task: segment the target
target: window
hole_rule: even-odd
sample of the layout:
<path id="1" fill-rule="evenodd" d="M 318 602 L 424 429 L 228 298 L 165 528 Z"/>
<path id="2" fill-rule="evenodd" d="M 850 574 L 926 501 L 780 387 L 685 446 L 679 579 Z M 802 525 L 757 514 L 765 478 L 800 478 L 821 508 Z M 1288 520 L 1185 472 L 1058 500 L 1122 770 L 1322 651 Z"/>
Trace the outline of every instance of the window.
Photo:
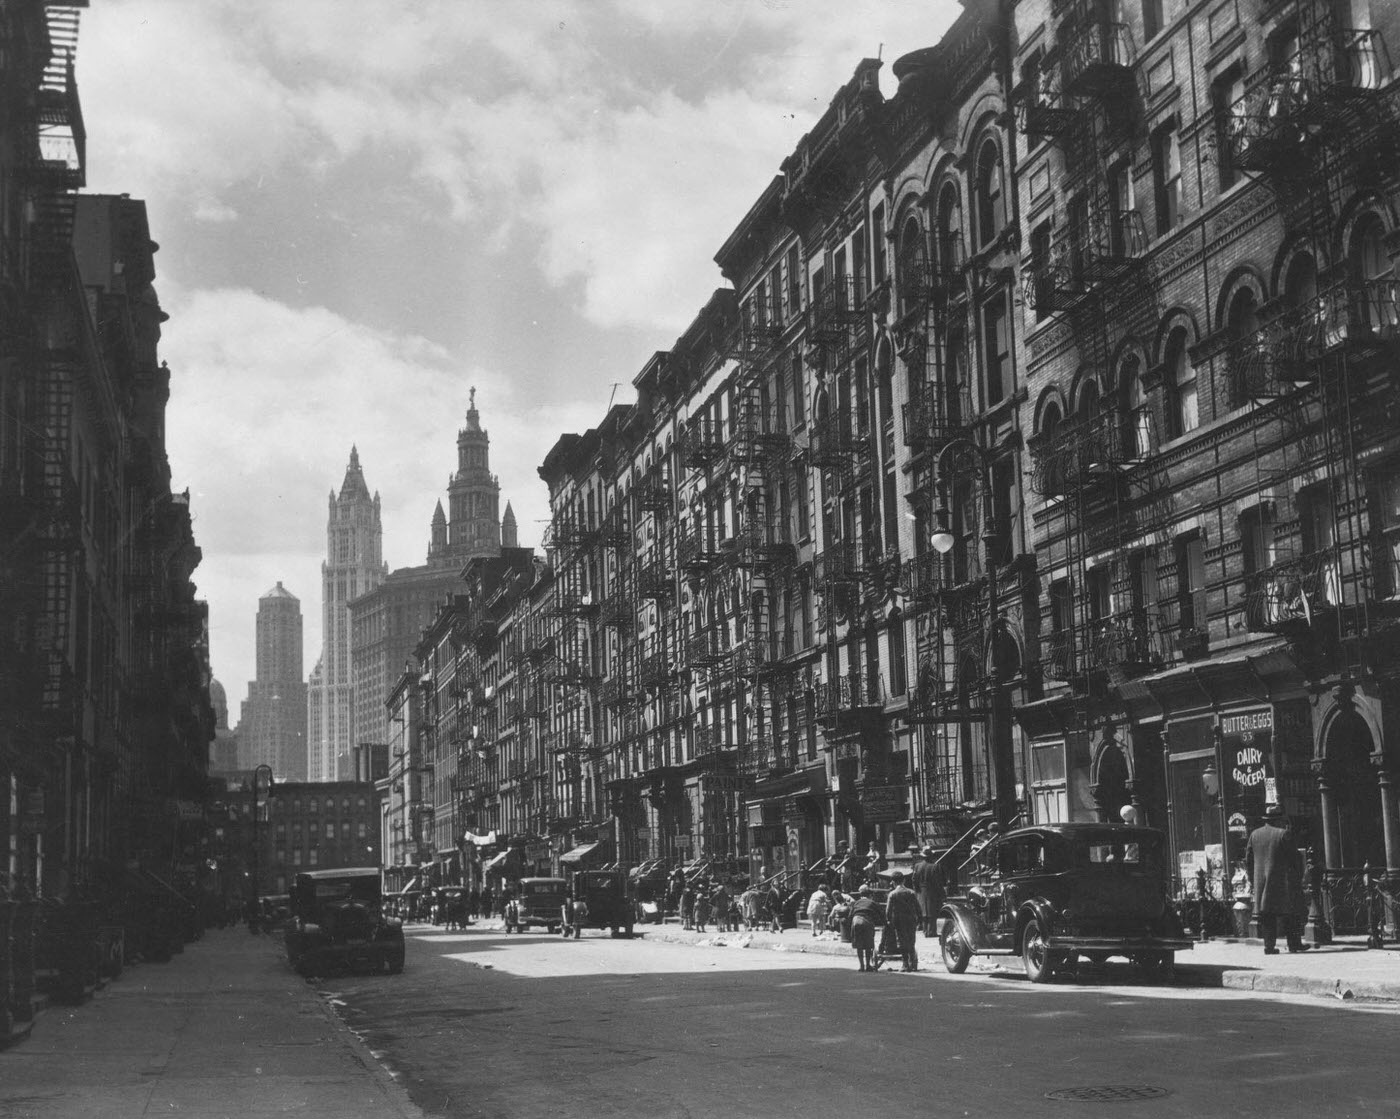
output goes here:
<path id="1" fill-rule="evenodd" d="M 1111 588 L 1112 584 L 1111 569 L 1108 565 L 1101 565 L 1090 569 L 1087 575 L 1087 604 L 1090 621 L 1102 621 L 1113 614 Z"/>
<path id="2" fill-rule="evenodd" d="M 1372 520 L 1378 540 L 1377 557 L 1377 572 L 1380 577 L 1379 594 L 1392 598 L 1400 597 L 1400 467 L 1393 465 L 1377 477 L 1372 489 L 1371 502 L 1373 511 Z"/>
<path id="3" fill-rule="evenodd" d="M 334 822 L 328 820 L 325 824 L 325 839 L 334 839 L 335 835 L 335 827 Z"/>
<path id="4" fill-rule="evenodd" d="M 1111 244 L 1113 255 L 1120 258 L 1134 256 L 1142 250 L 1140 226 L 1136 209 L 1135 192 L 1130 160 L 1123 160 L 1110 168 L 1108 177 L 1109 197 L 1111 209 Z"/>
<path id="5" fill-rule="evenodd" d="M 1006 211 L 999 148 L 990 140 L 983 145 L 978 160 L 976 186 L 978 249 L 985 249 L 997 239 L 1006 222 Z"/>
<path id="6" fill-rule="evenodd" d="M 317 814 L 319 807 L 319 803 L 317 798 L 313 797 L 308 800 L 308 811 L 312 814 Z"/>
<path id="7" fill-rule="evenodd" d="M 1010 563 L 1023 549 L 1021 537 L 1019 512 L 1020 492 L 1015 454 L 1011 454 L 998 459 L 992 464 L 993 505 L 997 534 L 992 546 L 994 562 L 1003 565 Z"/>
<path id="8" fill-rule="evenodd" d="M 1168 438 L 1178 438 L 1199 426 L 1197 374 L 1188 354 L 1187 334 L 1184 328 L 1178 328 L 1169 335 L 1166 351 L 1166 377 L 1170 400 L 1168 415 Z"/>
<path id="9" fill-rule="evenodd" d="M 1271 567 L 1274 562 L 1274 536 L 1272 518 L 1268 506 L 1262 504 L 1241 512 L 1238 522 L 1239 536 L 1241 541 L 1243 570 L 1246 574 L 1256 573 Z"/>
<path id="10" fill-rule="evenodd" d="M 1129 592 L 1131 596 L 1131 608 L 1134 614 L 1141 614 L 1153 609 L 1157 604 L 1158 594 L 1155 556 L 1151 552 L 1141 551 L 1130 556 L 1128 563 Z"/>
<path id="11" fill-rule="evenodd" d="M 1142 15 L 1144 40 L 1150 39 L 1157 35 L 1162 29 L 1164 21 L 1163 0 L 1142 0 Z"/>
<path id="12" fill-rule="evenodd" d="M 872 240 L 874 281 L 877 285 L 883 283 L 887 278 L 887 253 L 884 230 L 885 220 L 883 203 L 876 205 L 872 215 Z"/>
<path id="13" fill-rule="evenodd" d="M 1204 541 L 1198 532 L 1178 538 L 1176 545 L 1176 559 L 1178 567 L 1178 600 L 1180 625 L 1183 632 L 1204 632 L 1207 624 L 1204 555 Z"/>
<path id="14" fill-rule="evenodd" d="M 770 319 L 775 324 L 782 324 L 784 320 L 782 308 L 782 276 L 781 265 L 775 264 L 771 271 L 768 283 L 768 294 L 770 301 Z"/>
<path id="15" fill-rule="evenodd" d="M 801 272 L 798 249 L 795 245 L 789 249 L 786 257 L 787 299 L 787 315 L 790 319 L 800 314 L 802 306 L 801 297 Z"/>
<path id="16" fill-rule="evenodd" d="M 1062 419 L 1058 404 L 1052 401 L 1047 403 L 1042 414 L 1038 439 L 1041 457 L 1037 467 L 1036 488 L 1041 495 L 1048 497 L 1061 496 L 1065 490 L 1060 452 L 1056 445 L 1059 438 L 1058 430 L 1061 425 Z"/>
<path id="17" fill-rule="evenodd" d="M 1164 234 L 1178 224 L 1181 208 L 1181 175 L 1179 141 L 1176 123 L 1174 119 L 1155 130 L 1152 137 L 1153 167 L 1156 196 L 1156 228 L 1158 235 Z"/>
<path id="18" fill-rule="evenodd" d="M 792 365 L 792 374 L 790 381 L 793 421 L 790 429 L 795 431 L 800 430 L 806 423 L 803 367 L 801 358 L 795 354 Z"/>
<path id="19" fill-rule="evenodd" d="M 1360 296 L 1356 301 L 1365 325 L 1375 331 L 1393 333 L 1400 318 L 1397 314 L 1396 282 L 1392 263 L 1384 243 L 1384 227 L 1378 218 L 1371 216 L 1360 222 L 1353 236 L 1351 258 L 1353 276 L 1360 281 Z"/>
<path id="20" fill-rule="evenodd" d="M 1239 181 L 1240 174 L 1232 159 L 1237 146 L 1246 139 L 1245 130 L 1248 125 L 1247 108 L 1244 102 L 1244 81 L 1242 69 L 1236 64 L 1222 74 L 1212 83 L 1212 100 L 1217 132 L 1217 163 L 1220 191 L 1226 191 Z"/>
<path id="21" fill-rule="evenodd" d="M 986 405 L 992 407 L 1009 398 L 1014 391 L 1010 336 L 1006 306 L 1004 295 L 999 294 L 983 306 L 983 312 L 986 376 L 984 388 Z"/>
<path id="22" fill-rule="evenodd" d="M 905 642 L 905 629 L 902 615 L 896 613 L 889 619 L 888 634 L 890 677 L 890 688 L 892 696 L 903 696 L 907 689 L 907 672 Z"/>
<path id="23" fill-rule="evenodd" d="M 1309 567 L 1316 572 L 1317 587 L 1312 590 L 1313 601 L 1336 605 L 1341 602 L 1340 576 L 1335 546 L 1336 540 L 1335 510 L 1332 497 L 1325 487 L 1317 486 L 1302 491 L 1298 496 L 1298 509 L 1301 526 L 1303 551 L 1309 559 Z"/>

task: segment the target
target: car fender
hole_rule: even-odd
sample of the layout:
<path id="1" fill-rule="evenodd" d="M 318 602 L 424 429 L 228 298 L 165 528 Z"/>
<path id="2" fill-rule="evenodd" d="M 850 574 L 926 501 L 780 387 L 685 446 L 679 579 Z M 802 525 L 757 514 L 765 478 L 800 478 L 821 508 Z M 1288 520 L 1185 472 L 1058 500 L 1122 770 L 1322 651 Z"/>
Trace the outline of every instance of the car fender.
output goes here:
<path id="1" fill-rule="evenodd" d="M 1055 907 L 1044 897 L 1034 897 L 1022 903 L 1018 910 L 1016 926 L 1015 946 L 1020 947 L 1023 932 L 1030 920 L 1035 919 L 1047 935 L 1053 935 L 1056 926 L 1057 918 Z"/>
<path id="2" fill-rule="evenodd" d="M 988 943 L 988 932 L 985 919 L 976 911 L 956 905 L 950 904 L 944 906 L 941 912 L 944 919 L 954 922 L 963 941 L 974 952 L 983 950 Z"/>

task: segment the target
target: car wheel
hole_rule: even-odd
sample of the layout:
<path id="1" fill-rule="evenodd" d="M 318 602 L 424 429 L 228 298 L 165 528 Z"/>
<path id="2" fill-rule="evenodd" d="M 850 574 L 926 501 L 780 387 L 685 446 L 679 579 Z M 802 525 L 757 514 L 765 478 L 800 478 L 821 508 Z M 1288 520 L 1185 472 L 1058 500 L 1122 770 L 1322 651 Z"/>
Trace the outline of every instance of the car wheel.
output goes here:
<path id="1" fill-rule="evenodd" d="M 1174 952 L 1158 952 L 1142 953 L 1135 959 L 1146 979 L 1151 982 L 1160 983 L 1169 983 L 1173 980 L 1175 972 L 1174 959 Z"/>
<path id="2" fill-rule="evenodd" d="M 1032 983 L 1044 983 L 1049 981 L 1054 971 L 1054 955 L 1049 948 L 1045 934 L 1038 920 L 1031 920 L 1024 929 L 1022 943 L 1022 957 L 1027 977 Z"/>
<path id="3" fill-rule="evenodd" d="M 968 967 L 972 953 L 955 920 L 950 919 L 945 924 L 940 940 L 943 962 L 948 974 L 962 974 Z"/>

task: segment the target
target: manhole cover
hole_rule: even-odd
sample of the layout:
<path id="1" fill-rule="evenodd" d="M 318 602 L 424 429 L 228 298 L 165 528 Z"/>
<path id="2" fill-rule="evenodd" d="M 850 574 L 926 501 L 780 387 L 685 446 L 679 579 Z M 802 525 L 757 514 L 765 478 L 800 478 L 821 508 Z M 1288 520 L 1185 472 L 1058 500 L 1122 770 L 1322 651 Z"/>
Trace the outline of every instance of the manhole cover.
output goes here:
<path id="1" fill-rule="evenodd" d="M 1168 1089 L 1157 1086 L 1089 1086 L 1056 1090 L 1047 1093 L 1045 1098 L 1049 1099 L 1082 1102 L 1109 1102 L 1132 1101 L 1164 1097 L 1170 1094 Z"/>

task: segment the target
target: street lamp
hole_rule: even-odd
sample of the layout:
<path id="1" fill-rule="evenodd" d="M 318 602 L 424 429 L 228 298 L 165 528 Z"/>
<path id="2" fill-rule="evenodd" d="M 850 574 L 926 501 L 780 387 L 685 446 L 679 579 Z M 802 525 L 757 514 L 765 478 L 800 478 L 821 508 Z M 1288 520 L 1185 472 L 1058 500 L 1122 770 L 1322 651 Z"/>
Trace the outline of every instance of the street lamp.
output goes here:
<path id="1" fill-rule="evenodd" d="M 273 772 L 271 766 L 261 763 L 253 770 L 252 787 L 253 813 L 252 904 L 249 920 L 250 932 L 259 932 L 260 906 L 261 808 L 259 796 L 262 780 L 265 773 L 265 788 L 269 800 L 273 790 Z"/>
<path id="2" fill-rule="evenodd" d="M 994 799 L 996 820 L 1006 828 L 1019 810 L 1009 731 L 1004 719 L 1000 660 L 996 644 L 998 609 L 998 588 L 996 542 L 1000 539 L 995 521 L 994 484 L 992 475 L 993 461 L 986 448 L 967 438 L 955 438 L 944 444 L 937 456 L 935 467 L 944 506 L 934 509 L 929 544 L 940 555 L 947 555 L 956 543 L 949 506 L 952 496 L 948 467 L 950 456 L 965 456 L 974 462 L 984 507 L 982 542 L 984 546 L 988 604 L 988 623 L 985 654 L 991 700 L 986 724 L 995 781 Z"/>

